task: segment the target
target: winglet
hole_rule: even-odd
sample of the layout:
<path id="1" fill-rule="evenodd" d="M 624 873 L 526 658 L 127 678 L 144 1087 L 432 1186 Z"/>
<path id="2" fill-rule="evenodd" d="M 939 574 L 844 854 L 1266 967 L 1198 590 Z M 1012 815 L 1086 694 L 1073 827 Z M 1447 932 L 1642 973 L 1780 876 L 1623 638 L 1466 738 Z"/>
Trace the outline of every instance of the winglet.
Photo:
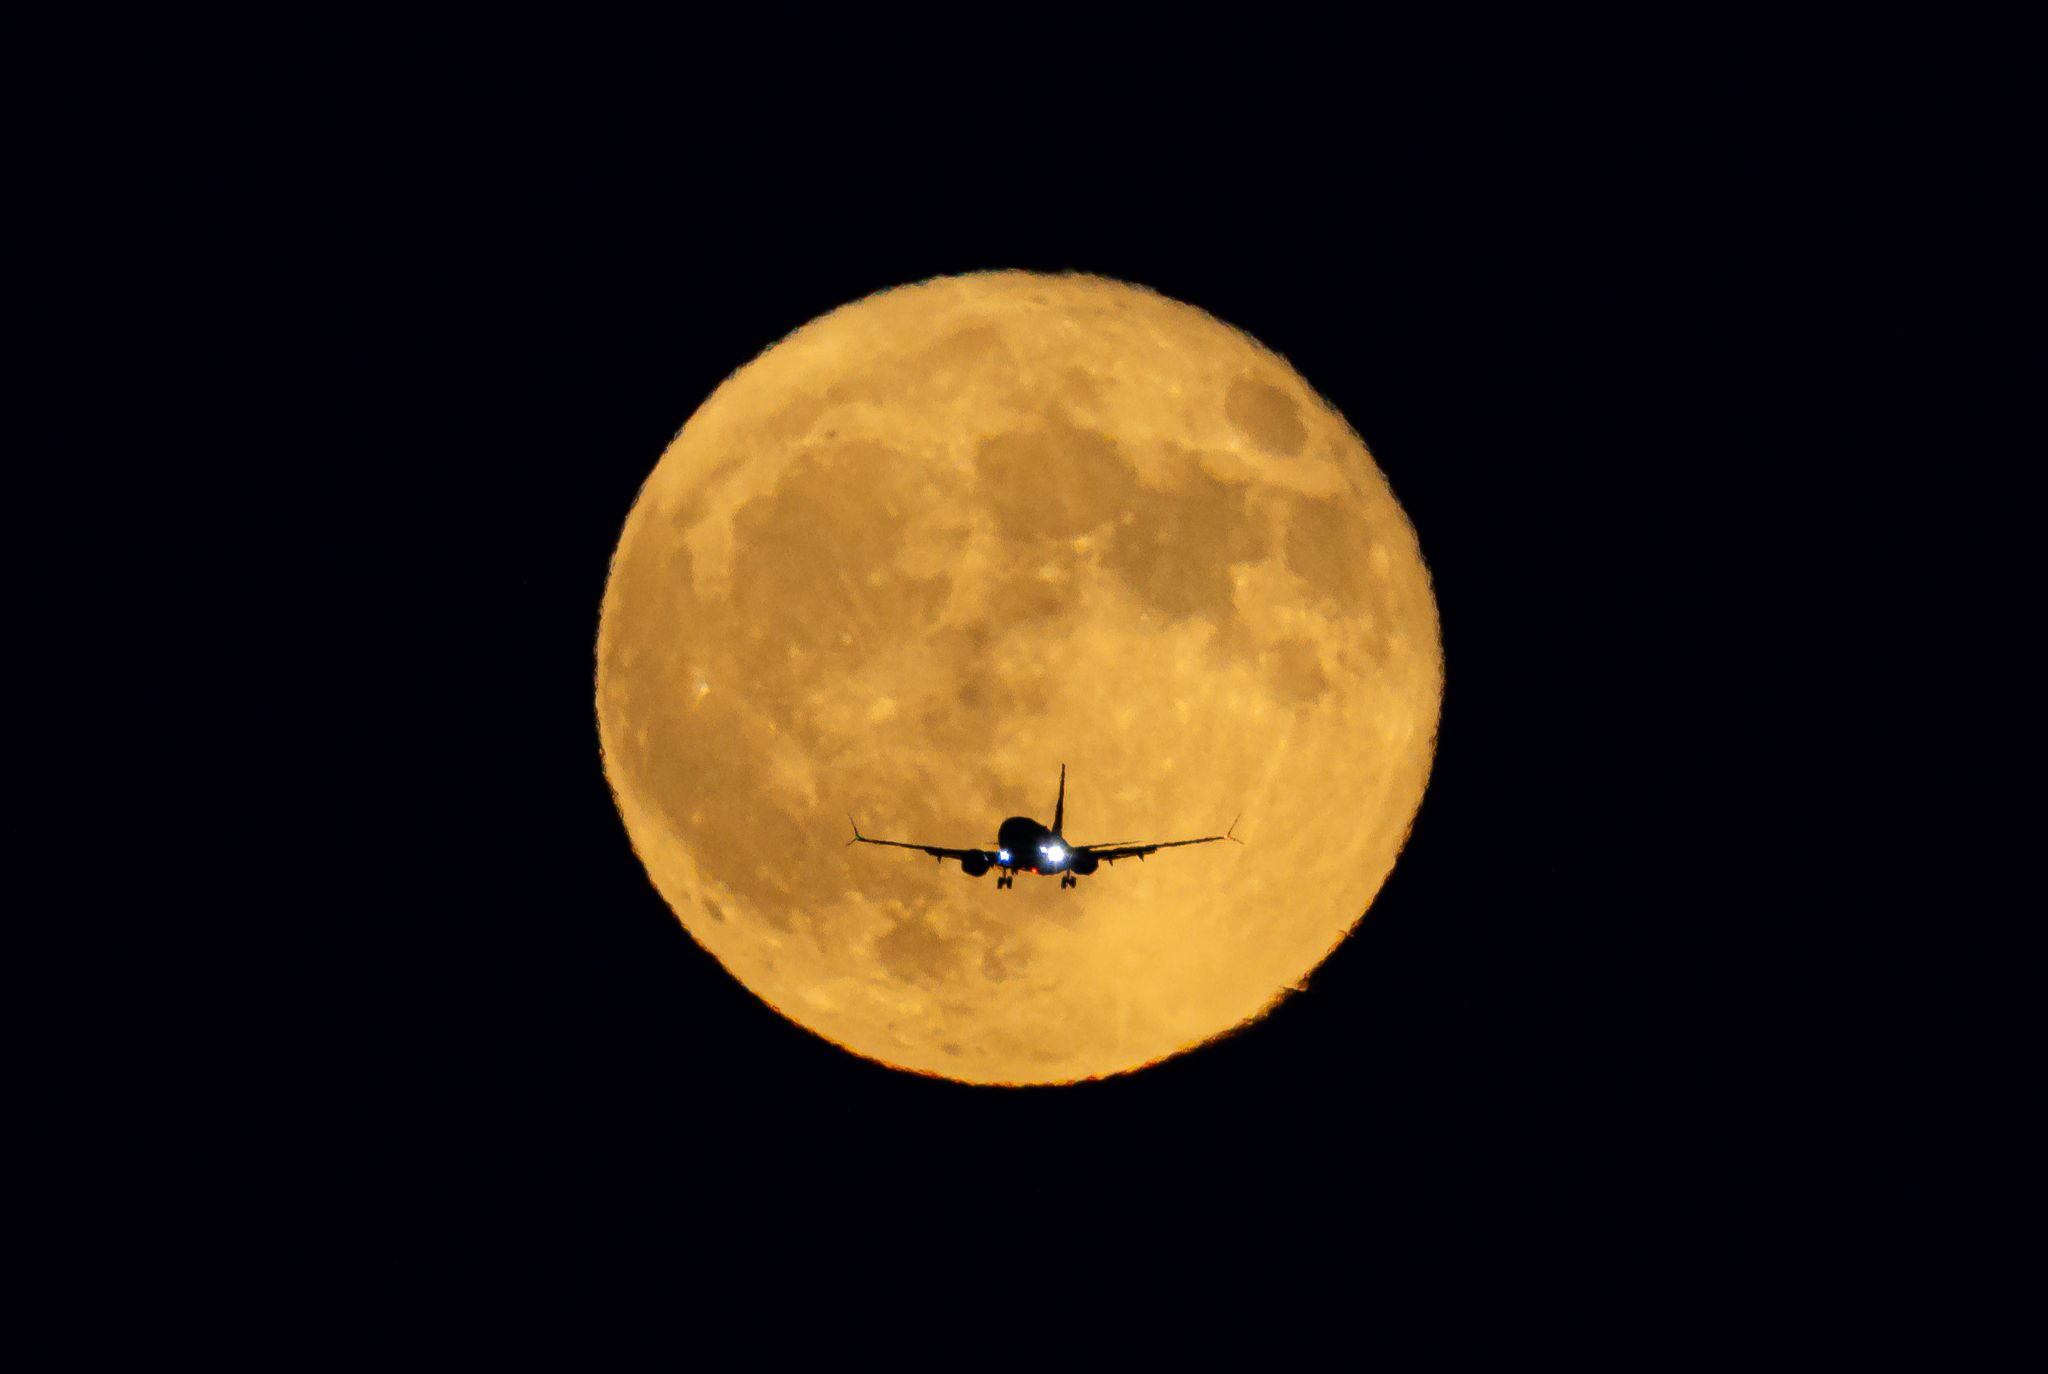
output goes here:
<path id="1" fill-rule="evenodd" d="M 849 812 L 849 821 L 852 826 L 854 835 L 854 839 L 847 841 L 848 848 L 854 843 L 861 842 L 866 838 L 859 832 L 857 823 Z"/>
<path id="2" fill-rule="evenodd" d="M 1234 835 L 1234 830 L 1236 825 L 1241 818 L 1241 812 L 1238 817 L 1234 818 L 1230 826 L 1226 831 L 1224 838 L 1242 844 L 1245 842 Z"/>

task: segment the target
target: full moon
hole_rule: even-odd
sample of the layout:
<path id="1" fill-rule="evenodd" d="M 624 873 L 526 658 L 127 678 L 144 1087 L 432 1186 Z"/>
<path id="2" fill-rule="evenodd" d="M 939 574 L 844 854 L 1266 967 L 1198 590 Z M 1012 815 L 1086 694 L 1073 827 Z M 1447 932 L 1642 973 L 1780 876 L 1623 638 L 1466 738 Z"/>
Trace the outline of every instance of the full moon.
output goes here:
<path id="1" fill-rule="evenodd" d="M 1056 1083 L 1140 1069 L 1255 1019 L 1303 982 L 1371 906 L 1407 837 L 1432 765 L 1444 673 L 1437 611 L 1415 532 L 1360 438 L 1284 359 L 1199 308 L 1097 276 L 997 272 L 934 280 L 873 295 L 812 321 L 733 374 L 694 413 L 659 460 L 627 518 L 606 586 L 597 645 L 596 706 L 604 766 L 630 840 L 658 890 L 696 941 L 773 1009 L 845 1049 L 902 1069 L 978 1083 Z M 1051 818 L 1062 763 L 1070 844 L 1217 836 L 1239 815 L 1236 838 L 1104 865 L 1073 888 L 1024 872 L 1011 891 L 913 851 L 848 845 L 850 813 L 865 834 L 948 847 L 991 847 L 1003 817 Z"/>

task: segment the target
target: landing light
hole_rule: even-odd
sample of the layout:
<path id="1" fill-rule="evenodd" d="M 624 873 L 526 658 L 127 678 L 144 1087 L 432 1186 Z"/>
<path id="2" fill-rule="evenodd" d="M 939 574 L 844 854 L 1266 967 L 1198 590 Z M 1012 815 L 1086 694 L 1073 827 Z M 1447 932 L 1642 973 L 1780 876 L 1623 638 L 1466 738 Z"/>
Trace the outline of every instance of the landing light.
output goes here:
<path id="1" fill-rule="evenodd" d="M 1010 851 L 1006 848 L 998 850 L 998 857 L 1000 862 L 1007 864 L 1011 861 L 1011 856 Z"/>
<path id="2" fill-rule="evenodd" d="M 1063 860 L 1066 852 L 1061 844 L 1053 843 L 1046 847 L 1046 855 L 1052 862 L 1057 863 Z"/>

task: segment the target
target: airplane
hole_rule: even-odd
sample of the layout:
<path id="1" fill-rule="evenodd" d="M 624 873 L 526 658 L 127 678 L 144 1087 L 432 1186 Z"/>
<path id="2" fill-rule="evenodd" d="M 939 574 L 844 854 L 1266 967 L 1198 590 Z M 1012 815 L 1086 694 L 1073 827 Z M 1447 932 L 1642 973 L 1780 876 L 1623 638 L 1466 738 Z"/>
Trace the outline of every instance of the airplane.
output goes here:
<path id="1" fill-rule="evenodd" d="M 1023 871 L 1044 875 L 1060 874 L 1062 890 L 1078 887 L 1078 877 L 1094 874 L 1100 864 L 1144 857 L 1161 849 L 1228 840 L 1243 844 L 1234 834 L 1236 819 L 1223 835 L 1153 843 L 1122 841 L 1089 845 L 1068 845 L 1063 836 L 1065 767 L 1062 763 L 1054 820 L 1050 828 L 1028 817 L 1014 816 L 1002 821 L 993 849 L 975 848 L 960 849 L 867 837 L 849 814 L 855 837 L 848 842 L 915 849 L 933 856 L 937 861 L 957 860 L 966 874 L 976 878 L 998 868 L 997 889 L 1013 888 L 1016 872 Z"/>

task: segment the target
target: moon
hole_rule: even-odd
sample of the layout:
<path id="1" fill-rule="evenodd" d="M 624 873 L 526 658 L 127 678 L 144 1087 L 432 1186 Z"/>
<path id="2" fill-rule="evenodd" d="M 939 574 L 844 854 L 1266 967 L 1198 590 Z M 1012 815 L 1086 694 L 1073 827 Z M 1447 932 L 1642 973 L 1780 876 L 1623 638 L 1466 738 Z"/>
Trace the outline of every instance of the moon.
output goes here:
<path id="1" fill-rule="evenodd" d="M 1444 676 L 1437 609 L 1415 532 L 1360 438 L 1284 359 L 1198 308 L 1101 277 L 995 271 L 885 290 L 812 321 L 730 376 L 688 421 L 659 460 L 627 518 L 605 588 L 596 653 L 596 706 L 604 768 L 633 848 L 687 932 L 764 1003 L 846 1050 L 906 1070 L 976 1083 L 1053 1084 L 1132 1071 L 1251 1022 L 1303 982 L 1369 908 L 1408 836 L 1432 763 Z M 850 846 L 849 812 L 866 834 L 951 847 L 990 846 L 1004 816 L 1050 818 L 1063 762 L 1070 843 L 1218 835 L 1241 813 L 1237 843 L 1194 846 L 1101 868 L 1072 890 L 1025 872 L 1011 891 L 910 851 Z"/>

